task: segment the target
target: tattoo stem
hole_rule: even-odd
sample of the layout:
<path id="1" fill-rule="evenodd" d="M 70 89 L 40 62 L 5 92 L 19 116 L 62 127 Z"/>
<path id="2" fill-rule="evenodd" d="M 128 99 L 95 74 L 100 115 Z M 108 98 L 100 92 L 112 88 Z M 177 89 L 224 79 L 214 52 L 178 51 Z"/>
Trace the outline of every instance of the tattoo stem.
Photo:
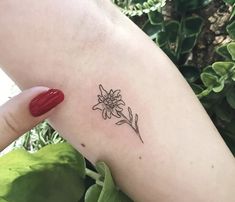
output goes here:
<path id="1" fill-rule="evenodd" d="M 127 124 L 133 129 L 143 144 L 144 144 L 144 142 L 140 134 L 139 129 L 136 121 L 135 123 L 135 127 L 133 126 L 131 121 L 121 112 L 118 113 L 118 114 L 125 119 Z"/>

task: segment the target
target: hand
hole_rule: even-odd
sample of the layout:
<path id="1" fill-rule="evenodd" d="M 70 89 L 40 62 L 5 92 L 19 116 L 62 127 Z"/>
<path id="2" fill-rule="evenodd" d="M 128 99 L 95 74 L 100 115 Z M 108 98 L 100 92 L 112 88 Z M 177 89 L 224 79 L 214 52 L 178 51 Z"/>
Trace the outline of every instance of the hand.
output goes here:
<path id="1" fill-rule="evenodd" d="M 46 87 L 34 87 L 24 91 L 18 95 L 14 97 L 6 103 L 0 107 L 0 151 L 2 150 L 21 135 L 23 134 L 48 117 L 53 112 L 55 107 L 64 100 L 64 96 L 63 92 L 57 89 L 50 89 Z"/>

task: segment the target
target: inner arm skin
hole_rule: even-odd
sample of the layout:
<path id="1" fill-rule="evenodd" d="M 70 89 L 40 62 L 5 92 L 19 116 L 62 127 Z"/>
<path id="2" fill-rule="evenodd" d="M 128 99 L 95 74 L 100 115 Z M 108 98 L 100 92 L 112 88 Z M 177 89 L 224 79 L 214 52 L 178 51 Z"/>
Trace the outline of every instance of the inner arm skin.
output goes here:
<path id="1" fill-rule="evenodd" d="M 0 5 L 0 62 L 3 68 L 22 90 L 35 86 L 44 86 L 61 89 L 65 95 L 65 100 L 48 120 L 54 128 L 90 161 L 94 163 L 100 160 L 105 161 L 110 167 L 114 178 L 119 187 L 135 201 L 140 202 L 178 202 L 209 202 L 234 201 L 235 175 L 235 160 L 192 90 L 174 65 L 158 47 L 135 25 L 107 0 L 56 0 L 1 0 Z M 132 111 L 139 115 L 139 126 L 144 145 L 128 125 L 117 126 L 115 118 L 104 120 L 100 111 L 93 111 L 91 107 L 97 103 L 98 87 L 101 83 L 106 90 L 114 89 L 121 89 L 121 93 L 126 105 L 131 107 Z"/>

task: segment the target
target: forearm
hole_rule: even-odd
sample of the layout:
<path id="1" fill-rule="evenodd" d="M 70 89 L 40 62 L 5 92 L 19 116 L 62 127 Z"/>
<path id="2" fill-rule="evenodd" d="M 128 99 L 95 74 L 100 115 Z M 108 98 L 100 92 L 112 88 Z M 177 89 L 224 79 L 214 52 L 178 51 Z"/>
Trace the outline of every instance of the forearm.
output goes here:
<path id="1" fill-rule="evenodd" d="M 235 172 L 234 160 L 212 123 L 197 99 L 174 65 L 168 59 L 140 30 L 121 14 L 107 1 L 67 1 L 59 0 L 55 6 L 53 0 L 38 1 L 34 0 L 14 1 L 0 1 L 0 62 L 8 73 L 22 89 L 37 85 L 43 85 L 63 90 L 66 98 L 64 102 L 50 119 L 50 123 L 76 148 L 90 160 L 94 163 L 98 160 L 104 160 L 110 166 L 115 179 L 121 188 L 137 201 L 202 201 L 232 201 Z M 91 109 L 97 103 L 98 87 L 101 83 L 106 90 L 113 89 L 121 89 L 122 98 L 127 105 L 123 107 L 124 111 L 128 116 L 127 107 L 130 106 L 133 112 L 139 115 L 138 125 L 144 144 L 128 124 L 119 126 L 114 124 L 120 119 L 113 117 L 104 121 L 100 111 Z"/>

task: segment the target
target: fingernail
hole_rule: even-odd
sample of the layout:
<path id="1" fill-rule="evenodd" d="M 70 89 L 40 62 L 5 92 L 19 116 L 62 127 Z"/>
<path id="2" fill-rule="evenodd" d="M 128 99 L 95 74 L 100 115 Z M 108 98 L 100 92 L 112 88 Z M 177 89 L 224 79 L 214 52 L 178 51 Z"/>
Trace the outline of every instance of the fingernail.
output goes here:
<path id="1" fill-rule="evenodd" d="M 47 91 L 40 94 L 33 99 L 32 100 L 29 105 L 30 113 L 31 111 L 32 116 L 37 117 L 42 115 L 49 111 L 60 103 L 64 100 L 64 96 L 63 92 L 57 89 L 51 89 Z"/>

